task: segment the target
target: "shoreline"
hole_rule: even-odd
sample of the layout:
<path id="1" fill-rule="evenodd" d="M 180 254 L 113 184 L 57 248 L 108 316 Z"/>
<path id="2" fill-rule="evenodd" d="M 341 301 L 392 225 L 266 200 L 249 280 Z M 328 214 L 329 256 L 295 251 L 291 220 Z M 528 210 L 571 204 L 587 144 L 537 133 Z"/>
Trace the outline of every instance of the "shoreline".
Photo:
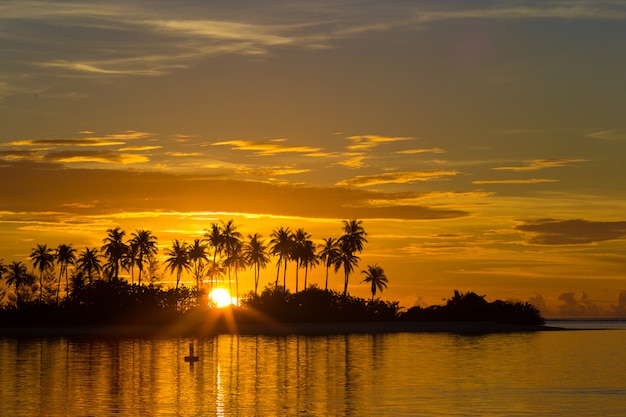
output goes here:
<path id="1" fill-rule="evenodd" d="M 512 324 L 480 321 L 439 321 L 437 322 L 347 322 L 325 323 L 233 323 L 201 328 L 188 328 L 177 326 L 114 326 L 92 327 L 30 327 L 0 328 L 0 337 L 67 337 L 78 336 L 135 338 L 154 337 L 212 337 L 220 335 L 263 336 L 312 336 L 352 334 L 431 333 L 445 333 L 463 335 L 480 335 L 500 333 L 522 333 L 544 331 L 556 331 L 575 330 L 556 326 Z"/>

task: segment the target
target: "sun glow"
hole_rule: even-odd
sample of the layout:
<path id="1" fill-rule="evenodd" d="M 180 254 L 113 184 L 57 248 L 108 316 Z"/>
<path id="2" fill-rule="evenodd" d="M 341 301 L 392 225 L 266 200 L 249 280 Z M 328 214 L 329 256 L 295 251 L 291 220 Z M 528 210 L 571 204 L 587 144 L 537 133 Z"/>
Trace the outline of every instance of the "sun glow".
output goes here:
<path id="1" fill-rule="evenodd" d="M 219 308 L 225 307 L 233 304 L 233 300 L 230 294 L 226 289 L 220 288 L 216 288 L 210 292 L 209 297 L 212 303 Z"/>

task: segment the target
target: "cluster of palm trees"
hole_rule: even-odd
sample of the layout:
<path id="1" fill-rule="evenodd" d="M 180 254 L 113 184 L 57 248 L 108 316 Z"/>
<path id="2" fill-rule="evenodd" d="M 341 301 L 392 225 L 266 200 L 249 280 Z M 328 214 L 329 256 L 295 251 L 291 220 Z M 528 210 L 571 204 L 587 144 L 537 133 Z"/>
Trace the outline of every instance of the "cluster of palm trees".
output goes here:
<path id="1" fill-rule="evenodd" d="M 280 227 L 271 233 L 268 245 L 259 233 L 248 234 L 245 241 L 233 220 L 214 223 L 206 230 L 203 238 L 197 238 L 190 244 L 183 240 L 174 240 L 170 248 L 165 249 L 165 269 L 176 275 L 176 289 L 184 272 L 191 273 L 199 289 L 205 281 L 211 285 L 227 275 L 230 293 L 239 298 L 239 287 L 238 272 L 252 267 L 254 274 L 254 294 L 257 295 L 261 270 L 266 268 L 272 255 L 277 258 L 275 287 L 278 287 L 281 269 L 283 273 L 283 288 L 287 288 L 287 267 L 290 262 L 295 265 L 295 293 L 299 291 L 299 271 L 304 268 L 304 288 L 307 288 L 308 271 L 321 263 L 326 269 L 326 291 L 328 287 L 328 276 L 331 266 L 336 272 L 343 268 L 344 278 L 343 295 L 347 294 L 349 279 L 360 259 L 358 255 L 367 241 L 362 221 L 354 220 L 343 220 L 343 235 L 338 238 L 327 237 L 320 246 L 314 244 L 309 233 L 302 228 L 292 231 L 287 227 Z M 54 275 L 55 262 L 60 267 L 56 282 L 56 300 L 58 304 L 62 280 L 65 279 L 65 293 L 69 295 L 71 279 L 73 287 L 96 278 L 118 280 L 122 271 L 129 272 L 133 284 L 136 268 L 138 272 L 138 285 L 145 279 L 146 266 L 151 273 L 156 270 L 158 249 L 157 238 L 149 230 L 137 229 L 126 241 L 126 232 L 119 227 L 108 230 L 101 248 L 86 248 L 80 253 L 70 244 L 61 244 L 55 250 L 42 243 L 33 248 L 30 257 L 39 279 L 39 300 L 43 299 L 44 279 Z M 14 286 L 18 305 L 20 301 L 20 287 L 25 286 L 33 287 L 36 277 L 27 271 L 24 262 L 14 262 L 6 266 L 0 260 L 0 279 L 6 275 L 7 286 Z M 387 278 L 382 268 L 377 265 L 369 265 L 365 271 L 365 281 L 372 284 L 372 297 L 387 286 Z M 70 279 L 69 267 L 73 265 L 75 270 Z M 233 293 L 233 275 L 236 288 Z"/>

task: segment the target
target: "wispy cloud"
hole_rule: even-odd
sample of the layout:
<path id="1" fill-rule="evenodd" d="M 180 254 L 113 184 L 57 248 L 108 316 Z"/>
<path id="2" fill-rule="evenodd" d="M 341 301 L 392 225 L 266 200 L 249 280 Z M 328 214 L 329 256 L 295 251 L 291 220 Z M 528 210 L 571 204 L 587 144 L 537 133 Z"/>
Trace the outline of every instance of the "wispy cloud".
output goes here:
<path id="1" fill-rule="evenodd" d="M 460 174 L 456 171 L 410 171 L 408 172 L 394 172 L 365 176 L 359 176 L 349 179 L 343 180 L 337 183 L 338 186 L 350 186 L 363 187 L 377 185 L 394 183 L 399 184 L 416 182 L 431 181 Z"/>
<path id="2" fill-rule="evenodd" d="M 212 143 L 213 146 L 231 146 L 231 149 L 241 151 L 251 151 L 256 155 L 267 156 L 285 153 L 291 153 L 310 154 L 315 155 L 322 150 L 322 148 L 303 146 L 291 146 L 283 145 L 279 143 L 285 141 L 282 139 L 265 142 L 260 142 L 241 140 L 224 141 Z"/>
<path id="3" fill-rule="evenodd" d="M 529 237 L 528 242 L 532 244 L 545 245 L 557 245 L 586 244 L 622 238 L 626 236 L 626 221 L 608 222 L 593 221 L 578 219 L 571 220 L 551 219 L 539 219 L 541 220 L 527 221 L 515 227 L 519 231 L 529 233 Z"/>
<path id="4" fill-rule="evenodd" d="M 622 132 L 617 130 L 605 130 L 601 131 L 590 132 L 587 136 L 592 139 L 609 140 L 620 140 L 626 138 L 626 132 Z"/>
<path id="5" fill-rule="evenodd" d="M 440 148 L 434 147 L 436 148 L 423 148 L 409 149 L 397 151 L 394 153 L 398 154 L 407 155 L 411 155 L 425 153 L 429 153 L 442 154 L 446 152 L 446 151 Z"/>
<path id="6" fill-rule="evenodd" d="M 411 137 L 394 137 L 374 135 L 361 135 L 357 136 L 350 136 L 346 138 L 353 144 L 346 146 L 351 151 L 358 151 L 369 150 L 374 148 L 381 144 L 385 143 L 389 143 L 401 141 L 405 141 L 415 139 Z"/>
<path id="7" fill-rule="evenodd" d="M 44 160 L 51 162 L 66 163 L 95 163 L 110 164 L 125 165 L 141 163 L 146 163 L 150 161 L 148 157 L 143 155 L 129 154 L 122 154 L 109 152 L 89 151 L 63 151 L 59 152 L 53 152 L 45 155 Z"/>
<path id="8" fill-rule="evenodd" d="M 480 180 L 472 181 L 472 184 L 478 184 L 476 185 L 485 184 L 528 184 L 551 183 L 558 182 L 561 180 L 555 179 L 539 179 L 533 178 L 531 179 L 508 179 L 486 180 Z"/>
<path id="9" fill-rule="evenodd" d="M 491 168 L 494 170 L 503 171 L 530 171 L 539 170 L 547 168 L 568 166 L 575 163 L 586 162 L 588 161 L 585 159 L 551 158 L 553 159 L 539 159 L 530 161 L 526 161 L 526 166 L 509 166 Z"/>

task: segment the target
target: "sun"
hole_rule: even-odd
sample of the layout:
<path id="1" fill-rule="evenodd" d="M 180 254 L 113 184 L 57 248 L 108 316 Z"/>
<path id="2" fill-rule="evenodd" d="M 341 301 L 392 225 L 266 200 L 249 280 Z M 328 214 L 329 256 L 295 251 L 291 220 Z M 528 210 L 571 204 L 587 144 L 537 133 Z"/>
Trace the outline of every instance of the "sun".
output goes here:
<path id="1" fill-rule="evenodd" d="M 220 288 L 216 288 L 210 292 L 209 297 L 212 303 L 216 305 L 219 308 L 225 307 L 234 303 L 230 294 L 226 289 Z"/>

